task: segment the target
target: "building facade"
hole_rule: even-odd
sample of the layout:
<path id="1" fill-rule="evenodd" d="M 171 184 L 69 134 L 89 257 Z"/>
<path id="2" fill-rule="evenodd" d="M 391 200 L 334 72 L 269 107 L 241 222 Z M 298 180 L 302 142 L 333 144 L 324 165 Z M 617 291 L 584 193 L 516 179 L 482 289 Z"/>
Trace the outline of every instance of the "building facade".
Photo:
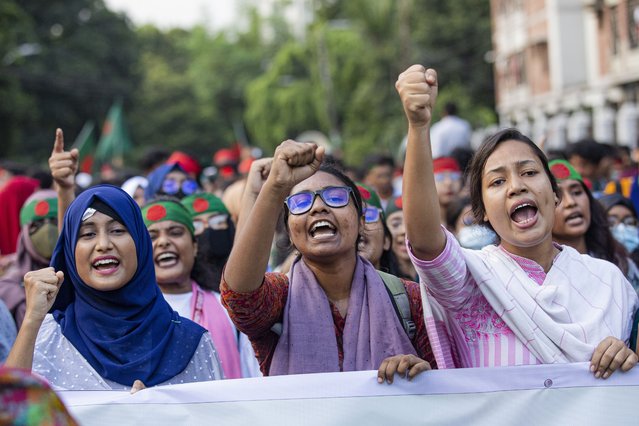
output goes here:
<path id="1" fill-rule="evenodd" d="M 636 147 L 639 137 L 639 0 L 491 0 L 496 98 L 496 104 L 501 126 L 515 126 L 538 142 L 545 138 L 547 149 L 559 149 L 570 143 L 585 137 L 592 137 L 601 142 Z"/>

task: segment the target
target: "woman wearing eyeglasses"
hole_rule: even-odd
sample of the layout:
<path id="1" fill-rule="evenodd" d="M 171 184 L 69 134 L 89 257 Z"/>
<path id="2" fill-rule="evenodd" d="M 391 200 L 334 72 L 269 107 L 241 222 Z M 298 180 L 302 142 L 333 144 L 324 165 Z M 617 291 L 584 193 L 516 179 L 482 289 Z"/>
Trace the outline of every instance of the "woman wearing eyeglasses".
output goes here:
<path id="1" fill-rule="evenodd" d="M 385 217 L 378 194 L 370 187 L 362 183 L 356 183 L 364 204 L 364 222 L 358 246 L 358 254 L 368 260 L 377 269 L 399 277 L 397 261 L 392 250 L 392 235 L 385 221 Z"/>
<path id="2" fill-rule="evenodd" d="M 364 370 L 382 368 L 391 383 L 395 372 L 410 377 L 430 368 L 429 362 L 434 362 L 424 325 L 418 284 L 403 281 L 410 300 L 411 313 L 417 328 L 414 338 L 410 339 L 400 323 L 382 279 L 372 265 L 357 254 L 357 244 L 362 225 L 362 201 L 357 188 L 351 180 L 335 168 L 322 164 L 324 150 L 311 143 L 298 143 L 290 140 L 282 143 L 276 150 L 272 163 L 258 171 L 263 178 L 263 185 L 249 213 L 238 223 L 238 234 L 224 273 L 221 285 L 223 301 L 237 327 L 250 337 L 264 375 L 275 375 Z M 300 254 L 289 274 L 265 273 L 277 220 L 284 208 L 290 240 Z M 247 191 L 244 198 L 254 196 Z"/>
<path id="3" fill-rule="evenodd" d="M 230 254 L 235 234 L 235 226 L 225 205 L 220 198 L 210 193 L 201 192 L 184 198 L 180 200 L 189 212 L 193 222 L 194 234 L 197 245 L 197 255 L 193 275 L 203 288 L 218 292 L 222 271 Z"/>
<path id="4" fill-rule="evenodd" d="M 601 205 L 597 202 L 579 174 L 568 161 L 559 159 L 548 162 L 549 168 L 556 179 L 562 192 L 562 199 L 555 209 L 555 222 L 552 230 L 553 240 L 558 243 L 568 245 L 574 248 L 579 252 L 614 263 L 624 274 L 635 290 L 639 289 L 639 270 L 628 254 L 622 244 L 616 241 L 611 232 L 606 214 Z"/>
<path id="5" fill-rule="evenodd" d="M 406 247 L 406 231 L 403 208 L 403 202 L 402 195 L 391 200 L 388 204 L 385 211 L 385 220 L 392 236 L 392 250 L 397 262 L 397 276 L 411 280 L 415 280 L 418 275 L 412 263 Z"/>
<path id="6" fill-rule="evenodd" d="M 441 224 L 446 225 L 446 214 L 450 204 L 458 198 L 462 187 L 462 175 L 461 170 L 456 160 L 451 157 L 441 157 L 433 160 L 433 170 L 437 194 L 440 207 L 440 218 Z"/>
<path id="7" fill-rule="evenodd" d="M 182 167 L 177 162 L 160 166 L 148 175 L 148 184 L 144 190 L 144 197 L 147 202 L 157 196 L 165 195 L 172 196 L 181 199 L 196 192 L 199 188 L 196 180 L 192 179 Z"/>

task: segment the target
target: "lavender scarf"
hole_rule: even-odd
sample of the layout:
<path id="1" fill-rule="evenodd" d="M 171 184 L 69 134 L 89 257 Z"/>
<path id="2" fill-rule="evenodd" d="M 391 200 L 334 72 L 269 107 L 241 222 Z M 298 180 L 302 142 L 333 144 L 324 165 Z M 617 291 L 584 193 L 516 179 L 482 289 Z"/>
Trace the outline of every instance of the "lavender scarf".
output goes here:
<path id="1" fill-rule="evenodd" d="M 283 330 L 275 350 L 269 373 L 271 375 L 281 375 L 340 371 L 337 343 L 329 300 L 313 274 L 303 261 L 298 260 L 293 265 L 290 273 L 289 292 L 283 316 Z M 401 354 L 417 354 L 400 323 L 382 279 L 372 265 L 364 259 L 358 256 L 352 283 L 343 338 L 343 371 L 356 371 L 377 369 L 383 360 L 390 356 Z"/>

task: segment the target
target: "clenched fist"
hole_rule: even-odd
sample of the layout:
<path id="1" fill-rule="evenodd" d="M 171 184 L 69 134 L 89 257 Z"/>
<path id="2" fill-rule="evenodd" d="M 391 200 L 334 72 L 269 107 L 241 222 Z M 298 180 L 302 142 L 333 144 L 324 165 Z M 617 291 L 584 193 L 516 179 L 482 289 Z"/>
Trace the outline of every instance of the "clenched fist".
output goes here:
<path id="1" fill-rule="evenodd" d="M 400 74 L 395 86 L 400 96 L 406 116 L 411 126 L 416 127 L 429 126 L 432 118 L 432 112 L 438 92 L 437 73 L 432 69 L 427 69 L 421 65 L 413 65 Z"/>
<path id="2" fill-rule="evenodd" d="M 52 306 L 58 293 L 60 286 L 64 279 L 64 273 L 61 271 L 55 272 L 53 267 L 48 267 L 39 270 L 27 272 L 24 277 L 24 283 L 26 295 L 26 309 L 25 320 L 28 318 L 35 321 L 42 321 Z"/>
<path id="3" fill-rule="evenodd" d="M 284 189 L 286 193 L 300 182 L 311 176 L 319 169 L 324 157 L 324 148 L 309 142 L 296 142 L 292 140 L 288 140 L 283 142 L 276 148 L 268 177 L 276 186 Z"/>

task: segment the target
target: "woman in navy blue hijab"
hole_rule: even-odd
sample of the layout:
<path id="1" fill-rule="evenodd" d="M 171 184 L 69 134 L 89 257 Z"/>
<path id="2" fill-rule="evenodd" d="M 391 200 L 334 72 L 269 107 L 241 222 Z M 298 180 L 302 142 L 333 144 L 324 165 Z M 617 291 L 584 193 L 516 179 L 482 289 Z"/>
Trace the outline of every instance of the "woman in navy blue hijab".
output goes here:
<path id="1" fill-rule="evenodd" d="M 130 196 L 116 186 L 100 185 L 83 192 L 69 207 L 65 215 L 63 228 L 52 257 L 51 267 L 27 273 L 25 277 L 27 308 L 24 322 L 6 364 L 33 370 L 46 378 L 56 389 L 128 389 L 137 379 L 147 386 L 219 379 L 221 369 L 209 335 L 203 328 L 173 311 L 164 299 L 156 283 L 152 255 L 152 245 L 138 206 Z"/>

